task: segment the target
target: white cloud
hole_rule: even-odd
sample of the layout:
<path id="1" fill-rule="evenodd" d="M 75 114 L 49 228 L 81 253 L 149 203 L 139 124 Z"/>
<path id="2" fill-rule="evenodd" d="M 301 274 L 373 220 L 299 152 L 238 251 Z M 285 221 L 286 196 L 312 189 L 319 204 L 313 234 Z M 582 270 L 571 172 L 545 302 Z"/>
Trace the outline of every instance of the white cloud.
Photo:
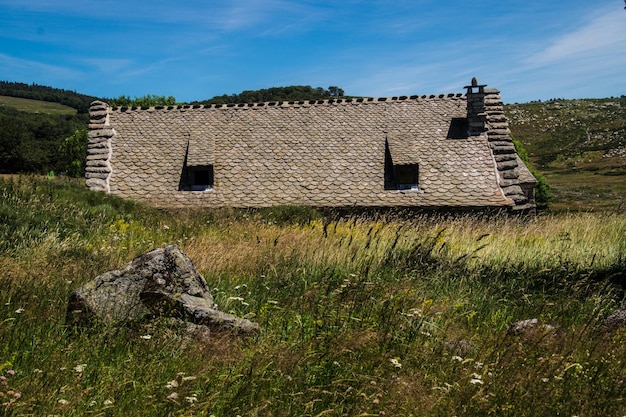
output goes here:
<path id="1" fill-rule="evenodd" d="M 69 80 L 77 78 L 83 75 L 80 71 L 61 66 L 52 65 L 30 60 L 18 58 L 5 54 L 0 53 L 0 77 L 5 79 L 14 78 L 15 74 L 19 74 L 22 79 L 28 80 L 29 78 L 34 80 L 49 79 L 60 79 Z"/>
<path id="2" fill-rule="evenodd" d="M 626 19 L 623 13 L 615 10 L 611 10 L 591 20 L 588 24 L 573 32 L 562 35 L 554 40 L 546 47 L 526 60 L 530 65 L 539 65 L 560 62 L 569 59 L 584 58 L 585 56 L 596 57 L 601 53 L 611 55 L 626 52 Z"/>

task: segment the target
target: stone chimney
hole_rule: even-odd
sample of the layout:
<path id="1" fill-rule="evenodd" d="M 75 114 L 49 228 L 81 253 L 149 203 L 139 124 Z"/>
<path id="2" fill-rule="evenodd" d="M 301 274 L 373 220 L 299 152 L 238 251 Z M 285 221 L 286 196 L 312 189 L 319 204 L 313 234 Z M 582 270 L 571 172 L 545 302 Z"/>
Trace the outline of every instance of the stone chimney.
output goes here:
<path id="1" fill-rule="evenodd" d="M 467 108 L 468 130 L 468 134 L 471 136 L 479 135 L 486 131 L 487 116 L 485 102 L 485 89 L 486 85 L 479 85 L 475 76 L 471 81 L 471 85 L 463 87 L 467 89 Z"/>

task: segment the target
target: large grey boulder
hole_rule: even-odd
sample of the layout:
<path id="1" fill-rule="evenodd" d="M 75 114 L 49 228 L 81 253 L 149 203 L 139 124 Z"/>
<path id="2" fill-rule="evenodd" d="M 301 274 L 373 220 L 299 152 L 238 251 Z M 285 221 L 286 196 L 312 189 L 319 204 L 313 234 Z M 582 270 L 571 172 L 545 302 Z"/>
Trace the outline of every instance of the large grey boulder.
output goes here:
<path id="1" fill-rule="evenodd" d="M 198 273 L 190 259 L 175 244 L 156 249 L 137 257 L 121 268 L 103 274 L 71 293 L 68 305 L 67 318 L 69 323 L 78 323 L 96 317 L 106 323 L 114 324 L 122 322 L 143 320 L 158 317 L 173 317 L 214 328 L 233 330 L 240 333 L 253 334 L 259 331 L 258 325 L 247 320 L 219 311 L 203 277 Z"/>

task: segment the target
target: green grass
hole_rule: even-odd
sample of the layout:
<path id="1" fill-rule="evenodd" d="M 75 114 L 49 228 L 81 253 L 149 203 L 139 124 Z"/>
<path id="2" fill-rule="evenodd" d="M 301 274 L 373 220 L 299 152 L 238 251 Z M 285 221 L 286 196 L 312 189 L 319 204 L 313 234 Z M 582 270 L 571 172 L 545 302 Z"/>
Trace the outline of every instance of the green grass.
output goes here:
<path id="1" fill-rule="evenodd" d="M 553 200 L 550 208 L 555 211 L 564 211 L 568 210 L 579 211 L 623 211 L 626 207 L 626 174 L 613 175 L 611 170 L 591 170 L 579 169 L 575 170 L 561 169 L 552 169 L 543 171 L 553 191 Z"/>
<path id="2" fill-rule="evenodd" d="M 32 113 L 40 113 L 54 115 L 74 115 L 78 112 L 74 108 L 57 103 L 21 98 L 0 95 L 0 106 L 12 107 L 20 111 Z"/>
<path id="3" fill-rule="evenodd" d="M 613 212 L 554 214 L 530 218 L 475 216 L 450 217 L 430 216 L 325 218 L 311 209 L 288 207 L 258 210 L 162 211 L 87 190 L 78 182 L 15 177 L 0 181 L 0 363 L 1 415 L 293 416 L 440 415 L 499 416 L 588 415 L 621 416 L 626 412 L 626 380 L 623 371 L 626 360 L 626 329 L 603 333 L 599 323 L 623 302 L 626 279 L 626 215 Z M 171 243 L 179 244 L 204 276 L 220 308 L 260 323 L 262 335 L 247 339 L 213 332 L 208 338 L 189 338 L 184 331 L 164 324 L 115 328 L 68 329 L 64 322 L 67 297 L 72 290 L 101 273 L 120 266 L 149 249 Z M 506 333 L 510 322 L 535 317 L 557 326 L 557 333 L 513 336 Z"/>

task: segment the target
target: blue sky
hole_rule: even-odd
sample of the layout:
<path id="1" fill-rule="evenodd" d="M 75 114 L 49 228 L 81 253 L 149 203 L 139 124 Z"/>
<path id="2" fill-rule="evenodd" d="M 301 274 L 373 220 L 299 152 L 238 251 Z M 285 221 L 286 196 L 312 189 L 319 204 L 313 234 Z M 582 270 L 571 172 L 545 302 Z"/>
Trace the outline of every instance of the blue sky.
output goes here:
<path id="1" fill-rule="evenodd" d="M 174 96 L 180 101 L 204 100 L 218 95 L 278 86 L 309 85 L 316 87 L 340 86 L 349 95 L 381 97 L 399 95 L 457 93 L 476 76 L 481 83 L 500 89 L 505 103 L 555 98 L 611 97 L 626 94 L 626 11 L 622 0 L 449 0 L 332 0 L 184 0 L 0 0 L 0 80 L 42 84 L 100 97 L 157 95 Z"/>

